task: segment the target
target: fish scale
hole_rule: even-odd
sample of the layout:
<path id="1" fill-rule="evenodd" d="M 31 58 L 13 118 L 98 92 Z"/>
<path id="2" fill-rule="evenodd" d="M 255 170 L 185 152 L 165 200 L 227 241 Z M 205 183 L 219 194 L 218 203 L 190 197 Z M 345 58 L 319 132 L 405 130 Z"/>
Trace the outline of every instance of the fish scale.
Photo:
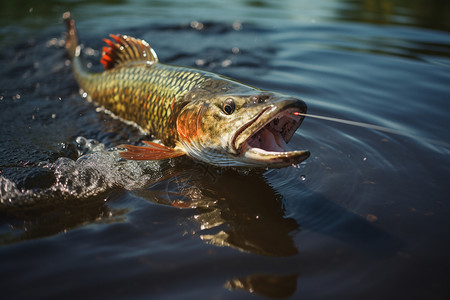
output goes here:
<path id="1" fill-rule="evenodd" d="M 142 65 L 128 64 L 100 73 L 90 73 L 83 69 L 76 69 L 76 76 L 81 88 L 96 102 L 125 120 L 133 121 L 149 133 L 162 140 L 164 144 L 171 146 L 175 144 L 176 137 L 172 135 L 176 126 L 175 121 L 171 116 L 174 109 L 183 103 L 183 96 L 208 79 L 207 75 L 180 67 L 176 67 L 159 64 L 152 64 L 142 63 Z"/>

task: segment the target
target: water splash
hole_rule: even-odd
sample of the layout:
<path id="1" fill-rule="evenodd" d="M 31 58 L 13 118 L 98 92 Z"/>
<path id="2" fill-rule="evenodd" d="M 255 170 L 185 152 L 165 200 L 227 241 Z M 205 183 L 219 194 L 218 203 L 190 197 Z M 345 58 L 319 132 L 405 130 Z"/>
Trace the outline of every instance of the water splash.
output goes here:
<path id="1" fill-rule="evenodd" d="M 162 177 L 165 164 L 172 164 L 172 161 L 134 161 L 121 159 L 119 155 L 120 150 L 116 148 L 106 149 L 104 145 L 95 140 L 90 140 L 83 137 L 77 137 L 76 142 L 80 156 L 75 160 L 65 157 L 61 157 L 52 163 L 41 163 L 40 167 L 50 170 L 50 174 L 54 177 L 54 182 L 49 188 L 25 189 L 20 189 L 16 183 L 0 175 L 0 206 L 13 206 L 31 204 L 38 200 L 45 199 L 53 199 L 63 197 L 85 198 L 94 196 L 113 188 L 121 188 L 129 190 L 142 188 L 154 182 Z"/>

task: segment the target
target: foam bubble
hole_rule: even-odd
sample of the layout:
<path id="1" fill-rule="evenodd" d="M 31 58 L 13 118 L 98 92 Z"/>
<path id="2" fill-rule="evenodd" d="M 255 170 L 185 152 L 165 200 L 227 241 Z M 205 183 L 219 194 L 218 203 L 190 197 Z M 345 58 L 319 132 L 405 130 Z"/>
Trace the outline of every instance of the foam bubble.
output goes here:
<path id="1" fill-rule="evenodd" d="M 34 202 L 38 199 L 46 198 L 67 197 L 85 198 L 99 194 L 113 188 L 121 188 L 129 190 L 143 188 L 163 177 L 163 171 L 170 161 L 134 161 L 121 159 L 119 155 L 120 149 L 114 148 L 106 149 L 105 145 L 95 140 L 90 140 L 83 137 L 77 137 L 76 143 L 80 156 L 75 160 L 65 157 L 61 157 L 52 163 L 42 163 L 40 167 L 50 170 L 53 174 L 55 178 L 55 183 L 48 188 L 19 189 L 15 183 L 7 178 L 0 176 L 0 205 L 21 205 Z"/>

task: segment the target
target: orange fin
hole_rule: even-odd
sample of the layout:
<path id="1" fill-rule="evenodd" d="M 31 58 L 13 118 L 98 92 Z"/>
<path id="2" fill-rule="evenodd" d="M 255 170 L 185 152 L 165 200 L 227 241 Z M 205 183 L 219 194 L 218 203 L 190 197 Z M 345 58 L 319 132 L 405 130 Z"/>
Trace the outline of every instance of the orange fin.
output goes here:
<path id="1" fill-rule="evenodd" d="M 154 51 L 146 41 L 125 35 L 116 34 L 118 35 L 109 35 L 113 40 L 103 39 L 108 46 L 103 47 L 102 57 L 100 61 L 105 67 L 105 69 L 109 69 L 113 68 L 117 65 L 133 61 L 139 61 L 143 62 L 147 61 L 154 62 L 159 62 L 156 54 Z"/>
<path id="2" fill-rule="evenodd" d="M 124 147 L 128 151 L 120 152 L 120 156 L 125 159 L 134 160 L 161 160 L 181 156 L 186 154 L 184 151 L 177 149 L 170 148 L 153 142 L 147 141 L 142 142 L 150 146 L 144 146 L 122 145 L 118 147 Z"/>

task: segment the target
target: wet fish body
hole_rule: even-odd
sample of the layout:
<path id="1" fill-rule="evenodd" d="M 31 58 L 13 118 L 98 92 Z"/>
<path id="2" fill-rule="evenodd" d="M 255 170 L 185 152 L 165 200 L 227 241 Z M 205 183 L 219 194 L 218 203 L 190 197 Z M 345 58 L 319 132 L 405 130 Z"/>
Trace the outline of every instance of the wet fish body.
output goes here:
<path id="1" fill-rule="evenodd" d="M 89 71 L 83 61 L 74 23 L 69 13 L 65 13 L 64 18 L 67 25 L 66 47 L 72 60 L 74 73 L 80 87 L 92 100 L 125 120 L 133 121 L 165 145 L 144 141 L 147 146 L 139 146 L 125 145 L 126 150 L 120 154 L 126 159 L 143 160 L 163 159 L 185 155 L 215 166 L 256 167 L 283 167 L 298 163 L 309 157 L 309 152 L 305 150 L 289 151 L 286 145 L 302 122 L 304 117 L 300 115 L 306 113 L 306 105 L 302 100 L 272 92 L 261 90 L 210 72 L 159 63 L 156 53 L 145 41 L 124 35 L 111 35 L 111 40 L 103 40 L 108 44 L 103 49 L 102 62 L 105 66 L 106 71 L 95 73 Z"/>

